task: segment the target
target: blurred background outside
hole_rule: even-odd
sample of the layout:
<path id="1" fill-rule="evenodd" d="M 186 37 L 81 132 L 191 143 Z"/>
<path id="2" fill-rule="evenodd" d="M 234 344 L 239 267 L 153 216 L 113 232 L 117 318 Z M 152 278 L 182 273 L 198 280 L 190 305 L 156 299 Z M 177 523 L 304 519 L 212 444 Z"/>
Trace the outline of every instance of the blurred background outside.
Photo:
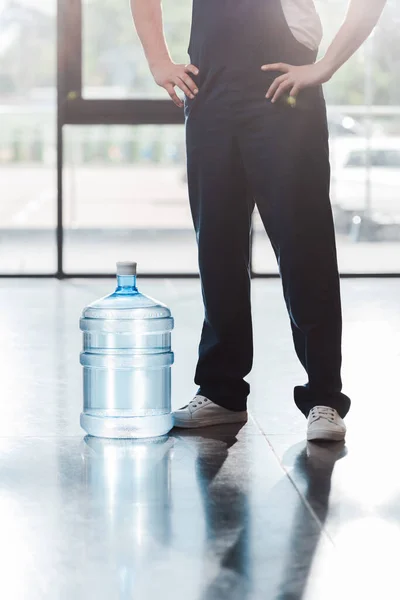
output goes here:
<path id="1" fill-rule="evenodd" d="M 113 272 L 115 260 L 136 259 L 142 272 L 197 273 L 196 245 L 188 203 L 185 169 L 184 126 L 69 126 L 65 128 L 64 201 L 64 263 L 66 272 Z M 400 3 L 390 0 L 381 22 L 363 48 L 325 87 L 331 140 L 332 177 L 331 186 L 341 271 L 345 273 L 400 272 L 400 35 Z M 56 0 L 0 0 L 0 273 L 53 273 L 56 268 L 56 33 Z M 83 0 L 83 81 L 85 98 L 117 99 L 124 98 L 167 98 L 166 92 L 153 83 L 131 20 L 128 0 Z M 175 62 L 186 62 L 191 12 L 191 0 L 163 0 L 167 39 Z M 276 273 L 275 260 L 257 214 L 254 223 L 253 269 L 257 273 Z M 344 18 L 347 0 L 316 1 L 325 29 L 322 53 Z"/>

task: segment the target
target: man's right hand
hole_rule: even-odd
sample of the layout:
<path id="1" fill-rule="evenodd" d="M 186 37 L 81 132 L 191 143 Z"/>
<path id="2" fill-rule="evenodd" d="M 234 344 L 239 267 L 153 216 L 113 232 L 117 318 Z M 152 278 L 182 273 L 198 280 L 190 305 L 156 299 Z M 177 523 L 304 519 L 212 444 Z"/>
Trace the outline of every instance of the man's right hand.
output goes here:
<path id="1" fill-rule="evenodd" d="M 185 93 L 189 98 L 193 99 L 198 92 L 197 86 L 189 75 L 190 74 L 198 75 L 199 71 L 198 68 L 190 64 L 186 65 L 180 64 L 176 64 L 171 61 L 167 61 L 152 66 L 151 70 L 155 81 L 159 86 L 164 87 L 177 107 L 182 108 L 184 104 L 175 91 L 175 87 L 177 87 Z"/>

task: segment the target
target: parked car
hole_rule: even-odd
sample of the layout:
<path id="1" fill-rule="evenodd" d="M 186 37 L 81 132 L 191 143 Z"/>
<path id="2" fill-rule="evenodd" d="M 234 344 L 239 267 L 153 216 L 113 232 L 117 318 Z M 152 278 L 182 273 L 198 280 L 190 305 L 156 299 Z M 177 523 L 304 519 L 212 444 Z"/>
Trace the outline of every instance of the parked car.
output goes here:
<path id="1" fill-rule="evenodd" d="M 334 156 L 332 160 L 332 175 L 331 196 L 337 227 L 350 227 L 355 217 L 366 219 L 380 226 L 391 225 L 400 225 L 400 137 L 374 137 L 369 141 L 364 138 L 356 137 L 347 139 L 335 140 L 334 145 Z"/>
<path id="2" fill-rule="evenodd" d="M 327 117 L 330 136 L 331 140 L 336 137 L 342 138 L 343 137 L 366 136 L 366 130 L 363 123 L 353 118 L 352 116 L 336 112 L 334 107 L 327 106 Z"/>

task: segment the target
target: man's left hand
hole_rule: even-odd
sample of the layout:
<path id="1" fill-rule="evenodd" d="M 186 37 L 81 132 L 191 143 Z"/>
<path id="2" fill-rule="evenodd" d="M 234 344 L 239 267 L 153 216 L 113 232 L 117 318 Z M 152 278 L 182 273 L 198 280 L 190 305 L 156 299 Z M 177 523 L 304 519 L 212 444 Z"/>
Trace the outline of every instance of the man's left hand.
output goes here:
<path id="1" fill-rule="evenodd" d="M 321 61 L 311 65 L 299 66 L 295 66 L 283 63 L 264 65 L 260 68 L 264 71 L 280 71 L 284 74 L 277 77 L 273 82 L 267 92 L 266 98 L 271 98 L 271 102 L 275 102 L 285 93 L 289 93 L 290 97 L 296 98 L 301 89 L 308 87 L 315 86 L 324 83 L 329 80 L 332 74 Z"/>

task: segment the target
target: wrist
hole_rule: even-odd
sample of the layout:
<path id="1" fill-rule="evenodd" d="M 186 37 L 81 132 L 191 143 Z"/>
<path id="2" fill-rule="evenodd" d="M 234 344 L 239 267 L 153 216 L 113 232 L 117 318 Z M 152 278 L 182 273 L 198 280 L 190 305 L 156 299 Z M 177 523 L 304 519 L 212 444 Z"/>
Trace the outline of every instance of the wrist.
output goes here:
<path id="1" fill-rule="evenodd" d="M 325 82 L 329 81 L 336 71 L 337 69 L 336 64 L 335 66 L 329 58 L 329 57 L 326 56 L 319 60 L 317 64 L 319 65 L 323 74 L 324 82 Z"/>
<path id="2" fill-rule="evenodd" d="M 148 62 L 150 70 L 152 71 L 160 67 L 160 65 L 169 65 L 173 64 L 173 62 L 171 58 L 167 55 L 163 56 L 160 56 L 156 57 L 148 58 Z"/>

